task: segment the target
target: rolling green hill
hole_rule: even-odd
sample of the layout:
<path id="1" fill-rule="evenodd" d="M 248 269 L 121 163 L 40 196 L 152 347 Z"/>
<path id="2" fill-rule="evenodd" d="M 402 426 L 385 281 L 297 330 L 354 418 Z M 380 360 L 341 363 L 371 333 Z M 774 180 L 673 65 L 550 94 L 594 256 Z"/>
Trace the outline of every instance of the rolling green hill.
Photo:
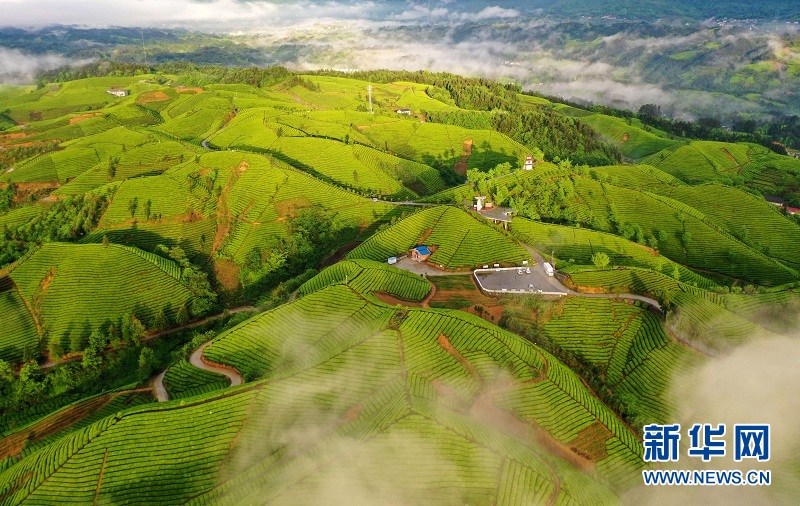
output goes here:
<path id="1" fill-rule="evenodd" d="M 534 350 L 520 339 L 479 320 L 443 310 L 411 310 L 397 327 L 394 308 L 366 303 L 346 287 L 331 287 L 247 322 L 223 336 L 206 352 L 207 358 L 243 365 L 237 357 L 249 348 L 274 363 L 265 379 L 223 395 L 209 394 L 170 406 L 129 409 L 42 449 L 0 475 L 0 490 L 10 504 L 39 497 L 87 496 L 120 500 L 134 497 L 153 503 L 182 501 L 199 494 L 213 502 L 247 499 L 252 493 L 279 502 L 313 501 L 324 489 L 324 481 L 343 472 L 357 472 L 355 466 L 340 466 L 345 444 L 353 462 L 369 462 L 372 477 L 383 475 L 412 498 L 440 502 L 457 493 L 465 501 L 503 500 L 507 504 L 524 504 L 537 498 L 613 503 L 615 496 L 592 476 L 618 479 L 639 469 L 639 444 L 626 427 L 592 397 L 572 373 L 551 356 Z M 472 403 L 496 402 L 497 417 L 505 415 L 507 422 L 494 422 L 463 410 Z M 23 484 L 20 480 L 47 458 L 60 458 L 56 471 L 38 472 Z M 326 315 L 300 332 L 283 333 L 282 325 L 295 326 L 314 312 Z M 87 477 L 103 475 L 101 487 L 85 485 L 67 478 L 77 472 Z M 563 414 L 556 420 L 546 416 L 547 406 L 561 405 Z M 484 387 L 501 379 L 509 386 L 483 395 Z M 564 446 L 540 447 L 537 437 L 570 443 Z M 585 476 L 571 467 L 568 460 L 596 470 Z M 364 326 L 364 315 L 380 315 L 377 325 Z M 136 468 L 140 479 L 132 486 L 129 469 Z M 195 462 L 195 472 L 186 475 L 184 462 Z M 159 425 L 159 439 L 147 430 L 154 423 Z M 316 341 L 311 355 L 296 354 Z M 436 468 L 436 480 L 419 480 Z M 569 444 L 583 449 L 580 455 L 568 450 Z M 146 452 L 125 451 L 133 444 Z M 275 435 L 267 441 L 260 437 L 265 431 Z M 286 487 L 302 477 L 304 485 Z M 148 448 L 160 448 L 156 459 Z M 197 444 L 184 444 L 193 437 Z"/>
<path id="2" fill-rule="evenodd" d="M 448 207 L 441 206 L 421 211 L 378 233 L 348 254 L 349 259 L 362 258 L 384 262 L 389 257 L 407 254 L 410 249 L 418 245 L 428 245 L 433 251 L 430 262 L 448 269 L 476 268 L 483 264 L 500 263 L 519 265 L 523 261 L 529 258 L 529 254 L 513 240 L 488 224 L 464 211 Z"/>
<path id="3" fill-rule="evenodd" d="M 744 143 L 735 144 L 706 141 L 694 141 L 687 145 L 669 147 L 642 160 L 642 162 L 652 165 L 690 184 L 709 182 L 721 182 L 725 184 L 743 184 L 769 195 L 787 191 L 794 193 L 800 192 L 800 161 L 790 157 L 778 155 L 761 146 Z"/>
<path id="4" fill-rule="evenodd" d="M 642 124 L 526 95 L 512 84 L 422 73 L 292 74 L 284 69 L 185 67 L 187 72 L 96 78 L 0 91 L 0 112 L 17 124 L 0 133 L 0 313 L 6 326 L 0 338 L 0 359 L 19 371 L 19 378 L 0 369 L 1 418 L 6 427 L 0 451 L 0 504 L 98 503 L 193 504 L 264 503 L 619 504 L 642 478 L 642 425 L 674 422 L 682 393 L 672 380 L 710 364 L 714 354 L 787 331 L 798 308 L 800 222 L 763 200 L 762 194 L 791 195 L 800 173 L 796 162 L 757 145 L 676 139 Z M 525 261 L 546 281 L 529 248 L 553 259 L 568 295 L 509 294 L 496 298 L 481 292 L 470 271 L 484 265 L 518 266 Z M 513 210 L 511 224 L 495 225 L 468 206 L 476 195 Z M 192 366 L 187 353 L 210 338 L 202 358 L 212 370 L 237 369 L 246 384 L 230 388 L 222 375 Z M 119 340 L 120 321 L 131 313 L 152 331 L 150 340 Z M 74 355 L 42 373 L 22 357 L 49 355 L 48 343 Z M 433 252 L 426 266 L 401 258 L 401 270 L 386 263 L 422 244 Z M 643 165 L 584 166 L 570 161 L 565 150 L 595 165 L 623 158 Z M 161 381 L 172 401 L 152 403 Z M 113 98 L 105 89 L 119 86 L 131 90 L 127 97 Z M 528 153 L 537 159 L 532 171 L 518 170 Z"/>
<path id="5" fill-rule="evenodd" d="M 23 300 L 36 326 L 32 328 L 30 323 L 19 322 L 17 328 L 26 330 L 25 342 L 30 342 L 30 334 L 38 329 L 41 334 L 47 333 L 49 340 L 58 340 L 65 349 L 70 349 L 72 334 L 87 338 L 92 331 L 104 325 L 115 324 L 125 314 L 137 314 L 142 321 L 149 322 L 162 308 L 169 307 L 174 312 L 193 299 L 192 292 L 180 282 L 180 268 L 173 262 L 136 249 L 118 246 L 77 245 L 49 243 L 12 267 L 8 275 L 18 291 L 18 297 L 4 296 L 5 304 L 18 304 Z M 13 345 L 15 333 L 7 344 L 4 340 L 3 347 Z M 25 312 L 16 311 L 20 318 Z"/>

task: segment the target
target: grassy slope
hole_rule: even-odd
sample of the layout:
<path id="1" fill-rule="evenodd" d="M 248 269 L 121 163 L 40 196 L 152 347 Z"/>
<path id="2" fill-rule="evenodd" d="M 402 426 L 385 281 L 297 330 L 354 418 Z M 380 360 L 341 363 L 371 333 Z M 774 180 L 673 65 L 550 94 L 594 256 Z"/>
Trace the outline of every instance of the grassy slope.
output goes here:
<path id="1" fill-rule="evenodd" d="M 68 350 L 73 331 L 88 337 L 92 330 L 108 322 L 116 322 L 125 312 L 136 313 L 146 323 L 162 308 L 169 305 L 173 311 L 192 298 L 191 292 L 175 278 L 176 268 L 168 272 L 161 267 L 173 267 L 171 261 L 148 261 L 147 257 L 120 246 L 50 244 L 45 245 L 9 273 L 18 287 L 21 295 L 32 309 L 40 324 L 45 326 L 51 339 L 57 339 Z"/>

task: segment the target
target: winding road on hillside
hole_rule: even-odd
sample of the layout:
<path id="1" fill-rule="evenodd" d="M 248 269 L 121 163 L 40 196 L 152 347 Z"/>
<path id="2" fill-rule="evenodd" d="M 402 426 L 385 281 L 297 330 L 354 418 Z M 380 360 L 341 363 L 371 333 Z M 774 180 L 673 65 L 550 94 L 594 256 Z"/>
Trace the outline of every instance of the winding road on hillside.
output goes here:
<path id="1" fill-rule="evenodd" d="M 206 347 L 210 345 L 213 341 L 209 341 L 193 352 L 189 360 L 190 364 L 200 369 L 210 372 L 225 375 L 230 381 L 230 386 L 237 386 L 244 383 L 244 378 L 235 368 L 212 363 L 210 361 L 204 360 L 202 354 Z"/>
<path id="2" fill-rule="evenodd" d="M 235 368 L 212 363 L 203 359 L 203 350 L 214 341 L 208 341 L 192 353 L 189 359 L 189 363 L 193 366 L 205 371 L 226 376 L 230 382 L 229 387 L 240 385 L 244 383 L 244 378 Z M 167 371 L 166 369 L 151 380 L 150 385 L 159 403 L 171 400 L 169 394 L 164 384 L 164 378 Z"/>
<path id="3" fill-rule="evenodd" d="M 543 267 L 544 261 L 543 257 L 535 250 L 526 244 L 522 243 L 525 248 L 532 256 L 535 260 L 537 264 L 531 268 L 531 274 L 535 276 L 537 286 L 545 286 L 553 289 L 553 291 L 559 291 L 574 296 L 587 298 L 626 299 L 641 301 L 649 305 L 658 311 L 664 312 L 659 302 L 651 298 L 639 295 L 626 293 L 618 294 L 590 294 L 578 292 L 570 289 L 561 283 L 557 278 L 548 276 Z"/>

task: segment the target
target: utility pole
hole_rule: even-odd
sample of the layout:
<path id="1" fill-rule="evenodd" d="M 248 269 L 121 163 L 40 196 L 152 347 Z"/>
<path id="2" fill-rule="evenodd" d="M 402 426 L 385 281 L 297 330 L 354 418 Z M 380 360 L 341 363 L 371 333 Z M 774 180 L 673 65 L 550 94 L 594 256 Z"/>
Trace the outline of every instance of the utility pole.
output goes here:
<path id="1" fill-rule="evenodd" d="M 374 114 L 373 108 L 372 93 L 373 91 L 371 83 L 368 86 L 369 107 L 369 112 L 370 114 Z"/>
<path id="2" fill-rule="evenodd" d="M 144 40 L 143 31 L 144 30 L 140 29 L 141 38 L 143 51 L 144 59 L 144 63 L 146 67 L 147 65 L 147 56 L 145 44 Z"/>

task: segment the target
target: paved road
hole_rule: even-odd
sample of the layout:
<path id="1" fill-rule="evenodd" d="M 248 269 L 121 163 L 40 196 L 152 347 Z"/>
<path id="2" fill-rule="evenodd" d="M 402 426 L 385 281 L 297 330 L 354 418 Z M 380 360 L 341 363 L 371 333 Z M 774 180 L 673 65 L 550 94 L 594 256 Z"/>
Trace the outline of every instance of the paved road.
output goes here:
<path id="1" fill-rule="evenodd" d="M 159 374 L 150 381 L 150 385 L 155 395 L 158 402 L 165 402 L 171 399 L 166 389 L 163 381 L 165 376 L 166 370 Z"/>
<path id="2" fill-rule="evenodd" d="M 200 369 L 211 372 L 225 375 L 230 381 L 230 386 L 235 386 L 243 384 L 244 380 L 241 374 L 232 367 L 221 367 L 210 364 L 202 360 L 202 354 L 206 347 L 212 343 L 209 341 L 193 352 L 189 360 L 190 364 Z"/>
<path id="3" fill-rule="evenodd" d="M 208 341 L 192 353 L 189 359 L 189 363 L 193 366 L 206 371 L 223 375 L 227 377 L 230 382 L 229 386 L 235 386 L 243 384 L 244 380 L 241 374 L 233 368 L 216 366 L 202 361 L 202 354 L 205 349 L 213 341 Z M 153 378 L 149 383 L 159 403 L 171 400 L 164 384 L 165 370 Z"/>

